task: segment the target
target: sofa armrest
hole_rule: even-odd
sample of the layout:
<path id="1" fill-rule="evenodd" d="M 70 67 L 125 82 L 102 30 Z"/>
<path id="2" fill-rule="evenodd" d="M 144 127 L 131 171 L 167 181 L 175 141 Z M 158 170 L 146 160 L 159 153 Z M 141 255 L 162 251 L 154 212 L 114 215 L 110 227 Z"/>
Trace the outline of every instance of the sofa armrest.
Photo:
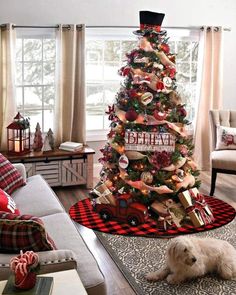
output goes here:
<path id="1" fill-rule="evenodd" d="M 39 273 L 42 274 L 60 271 L 72 269 L 76 269 L 77 268 L 77 264 L 75 255 L 73 251 L 64 249 L 66 250 L 57 250 L 47 251 L 37 252 L 39 256 L 40 265 L 40 269 Z"/>
<path id="2" fill-rule="evenodd" d="M 18 171 L 21 175 L 24 181 L 26 181 L 26 171 L 25 166 L 21 163 L 15 163 L 17 164 L 13 164 L 13 165 Z"/>

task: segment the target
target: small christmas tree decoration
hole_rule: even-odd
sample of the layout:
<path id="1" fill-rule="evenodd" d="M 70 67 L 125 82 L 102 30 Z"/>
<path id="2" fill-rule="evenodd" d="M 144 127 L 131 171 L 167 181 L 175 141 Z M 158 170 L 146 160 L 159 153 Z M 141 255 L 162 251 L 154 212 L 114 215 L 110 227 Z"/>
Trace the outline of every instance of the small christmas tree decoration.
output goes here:
<path id="1" fill-rule="evenodd" d="M 49 142 L 49 138 L 47 134 L 44 140 L 43 146 L 41 150 L 43 152 L 51 151 L 52 149 Z"/>
<path id="2" fill-rule="evenodd" d="M 47 133 L 47 134 L 49 141 L 50 146 L 53 151 L 55 147 L 55 141 L 52 130 L 51 129 L 50 127 Z"/>
<path id="3" fill-rule="evenodd" d="M 33 146 L 32 146 L 34 151 L 40 151 L 42 148 L 43 144 L 43 140 L 42 135 L 41 128 L 39 123 L 37 123 L 35 130 L 34 139 Z"/>

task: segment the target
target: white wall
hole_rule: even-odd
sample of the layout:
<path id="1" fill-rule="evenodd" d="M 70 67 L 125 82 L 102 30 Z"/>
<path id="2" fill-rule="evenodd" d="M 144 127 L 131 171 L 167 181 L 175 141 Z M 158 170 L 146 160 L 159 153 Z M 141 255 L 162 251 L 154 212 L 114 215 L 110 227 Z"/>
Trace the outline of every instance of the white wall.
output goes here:
<path id="1" fill-rule="evenodd" d="M 231 32 L 225 32 L 224 50 L 223 104 L 225 108 L 232 108 L 236 109 L 236 84 L 235 80 L 236 62 L 236 40 L 235 36 L 236 28 L 236 0 L 180 0 L 176 1 L 170 0 L 84 0 L 0 0 L 0 23 L 5 23 L 12 22 L 19 25 L 48 25 L 62 23 L 84 23 L 89 26 L 103 25 L 112 26 L 122 25 L 125 26 L 139 26 L 139 10 L 149 10 L 159 12 L 164 12 L 166 15 L 162 26 L 187 26 L 218 25 L 231 28 Z M 94 142 L 94 147 L 99 145 Z"/>

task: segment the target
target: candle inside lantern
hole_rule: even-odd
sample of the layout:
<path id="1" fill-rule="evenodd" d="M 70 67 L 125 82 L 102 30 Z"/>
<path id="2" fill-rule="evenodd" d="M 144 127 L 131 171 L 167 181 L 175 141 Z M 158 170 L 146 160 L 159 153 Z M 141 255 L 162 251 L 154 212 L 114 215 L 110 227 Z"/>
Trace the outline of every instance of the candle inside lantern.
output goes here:
<path id="1" fill-rule="evenodd" d="M 14 148 L 15 152 L 20 152 L 20 139 L 18 138 L 15 139 Z"/>

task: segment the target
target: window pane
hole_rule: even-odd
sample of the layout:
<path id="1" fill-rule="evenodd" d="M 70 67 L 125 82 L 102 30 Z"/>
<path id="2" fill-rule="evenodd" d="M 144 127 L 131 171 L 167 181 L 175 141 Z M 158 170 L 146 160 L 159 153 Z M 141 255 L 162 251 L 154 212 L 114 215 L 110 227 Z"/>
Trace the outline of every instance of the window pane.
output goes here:
<path id="1" fill-rule="evenodd" d="M 182 62 L 189 62 L 190 58 L 191 44 L 190 42 L 179 41 L 178 43 L 177 41 L 177 52 L 178 56 L 177 54 L 178 59 L 181 59 Z"/>
<path id="2" fill-rule="evenodd" d="M 23 40 L 21 39 L 16 39 L 16 61 L 22 61 L 22 44 Z"/>
<path id="3" fill-rule="evenodd" d="M 197 80 L 197 63 L 192 63 L 191 68 L 192 66 L 191 80 L 191 82 L 196 82 Z"/>
<path id="4" fill-rule="evenodd" d="M 20 108 L 21 109 L 23 105 L 22 91 L 22 87 L 17 87 L 16 90 L 16 96 L 17 108 Z"/>
<path id="5" fill-rule="evenodd" d="M 55 63 L 51 63 L 47 62 L 48 63 L 44 63 L 43 83 L 45 84 L 52 84 L 54 83 L 55 73 Z"/>
<path id="6" fill-rule="evenodd" d="M 87 111 L 86 120 L 86 129 L 89 130 L 102 130 L 103 128 L 103 115 L 94 115 L 96 114 L 90 115 Z"/>
<path id="7" fill-rule="evenodd" d="M 105 42 L 104 59 L 106 61 L 119 61 L 120 59 L 121 50 L 120 49 L 120 41 L 107 41 Z"/>
<path id="8" fill-rule="evenodd" d="M 118 91 L 119 91 L 120 85 L 119 83 L 112 83 L 110 84 L 105 84 L 104 87 L 104 100 L 105 108 L 107 108 L 107 105 L 110 105 L 114 103 L 115 101 L 115 97 Z"/>
<path id="9" fill-rule="evenodd" d="M 41 63 L 24 63 L 24 83 L 27 84 L 31 84 L 29 85 L 36 84 L 42 84 L 42 67 Z"/>
<path id="10" fill-rule="evenodd" d="M 17 85 L 21 85 L 23 81 L 22 72 L 22 64 L 21 62 L 17 62 L 16 65 L 16 83 Z"/>
<path id="11" fill-rule="evenodd" d="M 119 64 L 120 63 L 109 62 L 105 62 L 104 65 L 104 79 L 107 80 L 120 80 L 121 78 L 122 77 L 118 74 Z"/>
<path id="12" fill-rule="evenodd" d="M 104 111 L 103 100 L 103 85 L 98 85 L 94 84 L 94 85 L 91 84 L 87 86 L 87 100 L 86 107 L 88 114 L 98 115 L 103 115 Z"/>
<path id="13" fill-rule="evenodd" d="M 92 62 L 101 63 L 103 60 L 103 52 L 104 42 L 102 41 L 97 41 L 91 40 L 86 42 L 86 58 L 87 62 Z"/>
<path id="14" fill-rule="evenodd" d="M 49 61 L 53 60 L 54 61 L 56 57 L 56 43 L 54 39 L 44 39 L 43 42 L 43 56 L 44 60 Z"/>
<path id="15" fill-rule="evenodd" d="M 190 80 L 190 64 L 188 63 L 177 63 L 176 66 L 177 70 L 176 79 L 180 84 L 180 82 L 182 83 L 191 81 Z"/>
<path id="16" fill-rule="evenodd" d="M 37 109 L 42 107 L 42 88 L 40 87 L 25 87 L 24 90 L 24 104 L 25 108 L 35 108 Z"/>
<path id="17" fill-rule="evenodd" d="M 198 42 L 192 42 L 192 61 L 193 61 L 197 62 L 198 58 Z"/>
<path id="18" fill-rule="evenodd" d="M 53 131 L 53 117 L 54 113 L 53 110 L 44 110 L 44 127 L 43 125 L 44 130 L 42 131 L 47 132 L 49 129 L 50 127 Z"/>
<path id="19" fill-rule="evenodd" d="M 93 81 L 94 80 L 102 80 L 103 78 L 103 67 L 101 63 L 99 64 L 89 63 L 88 65 L 87 63 L 86 70 L 86 76 L 87 80 Z"/>
<path id="20" fill-rule="evenodd" d="M 30 119 L 30 127 L 32 131 L 36 129 L 35 128 L 37 124 L 38 121 L 40 125 L 42 128 L 42 111 L 40 110 L 25 110 L 24 115 L 24 117 L 29 117 Z"/>
<path id="21" fill-rule="evenodd" d="M 24 39 L 24 60 L 27 61 L 38 61 L 42 60 L 42 40 L 40 39 Z"/>
<path id="22" fill-rule="evenodd" d="M 54 86 L 45 86 L 44 89 L 44 106 L 47 107 L 52 107 L 54 106 L 55 98 L 55 90 Z"/>

